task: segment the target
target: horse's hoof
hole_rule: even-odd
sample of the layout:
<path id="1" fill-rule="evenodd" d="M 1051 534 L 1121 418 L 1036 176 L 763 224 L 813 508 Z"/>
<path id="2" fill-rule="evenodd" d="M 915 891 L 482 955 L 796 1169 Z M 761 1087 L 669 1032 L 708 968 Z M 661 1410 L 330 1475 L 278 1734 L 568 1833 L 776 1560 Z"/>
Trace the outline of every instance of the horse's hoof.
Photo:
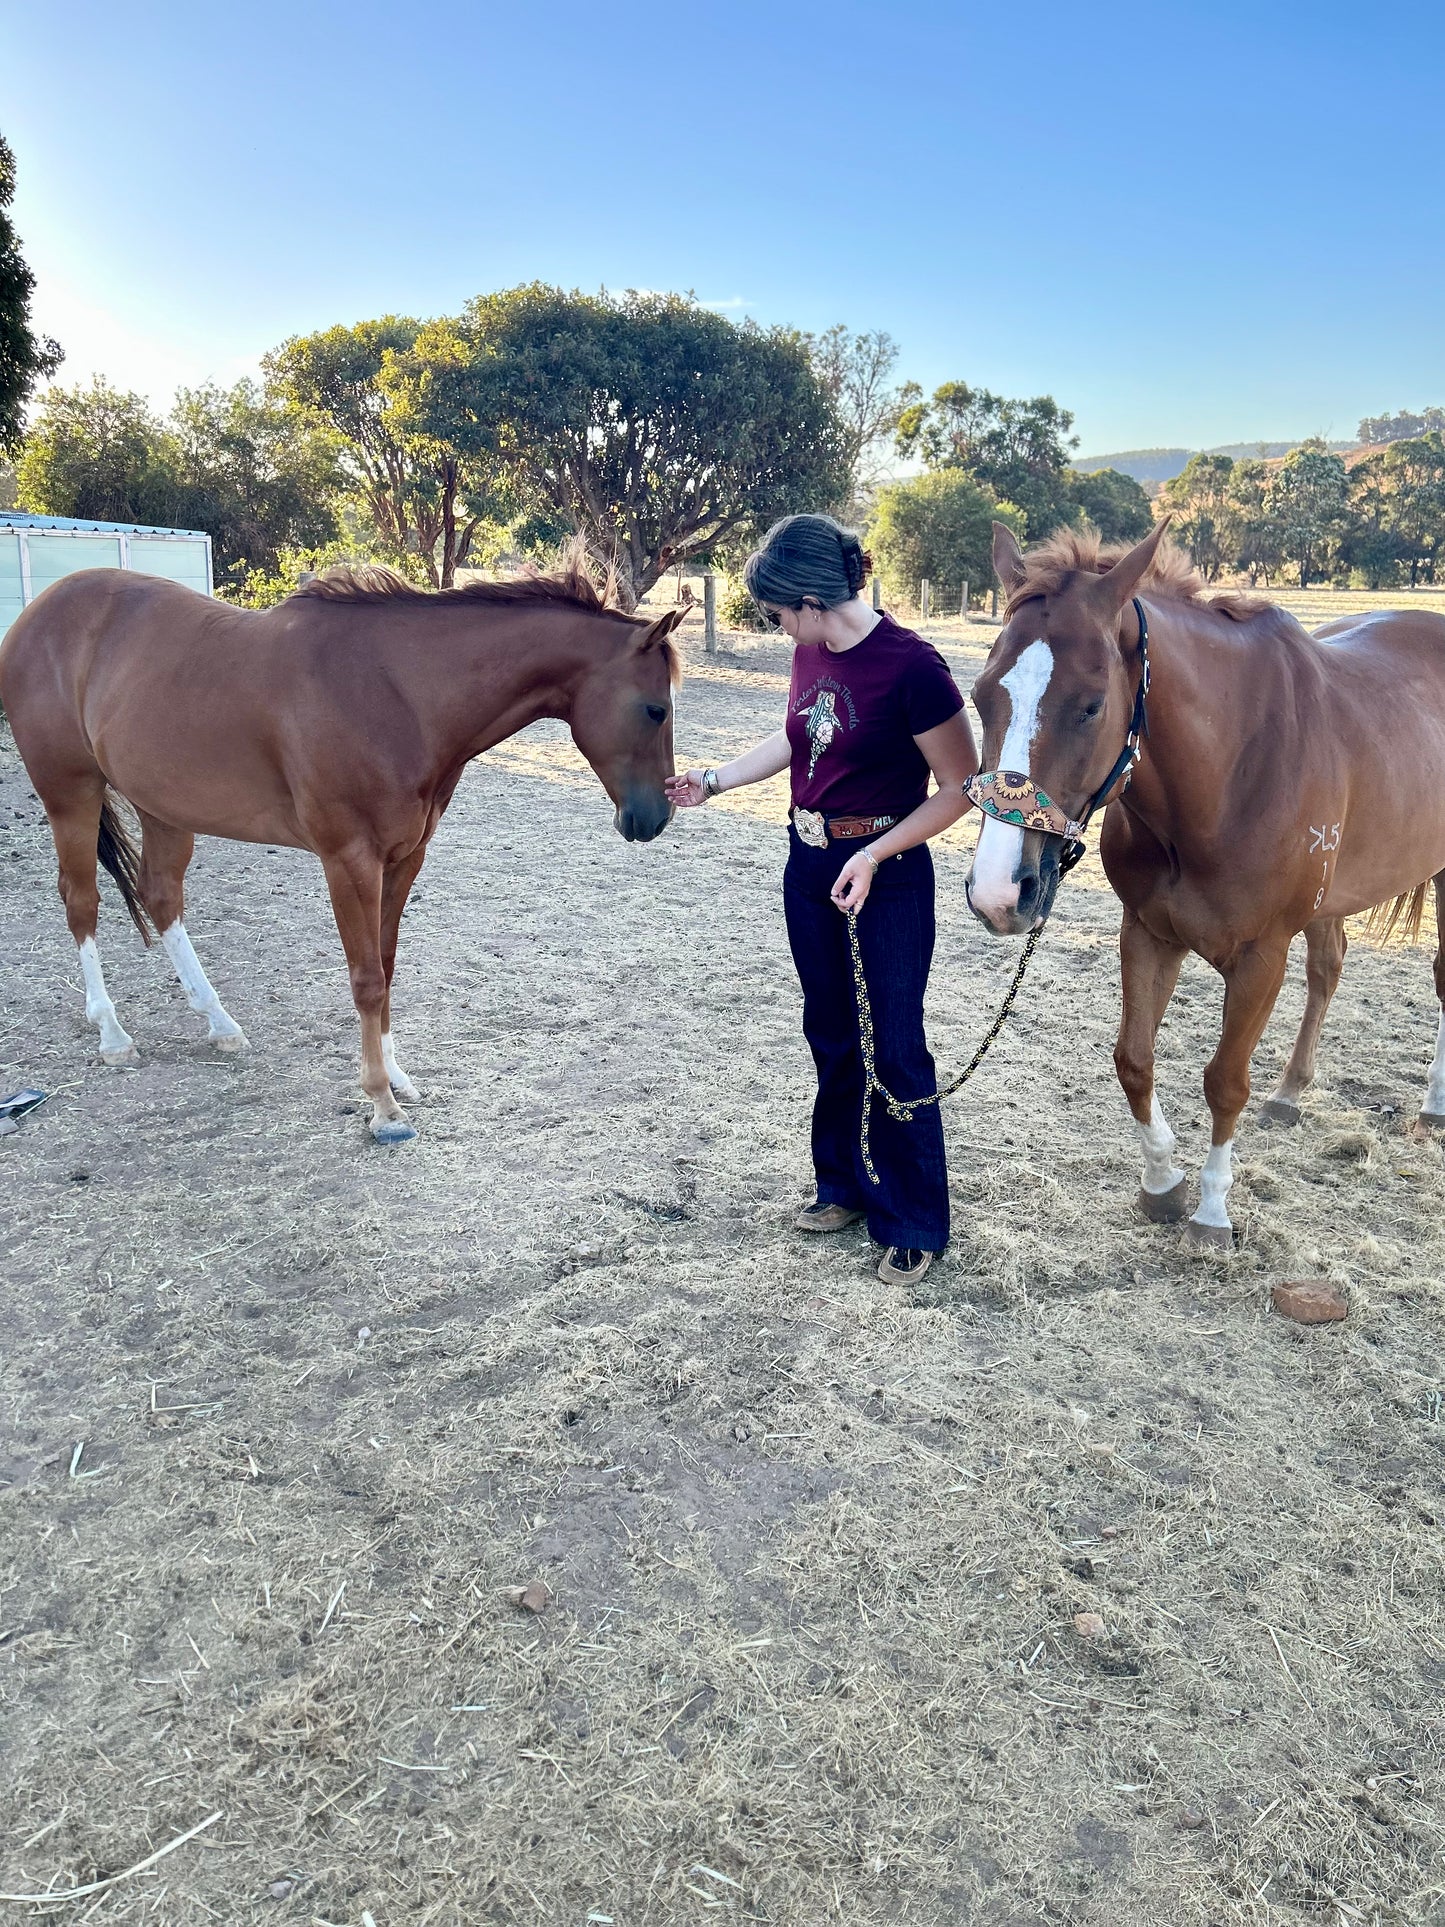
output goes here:
<path id="1" fill-rule="evenodd" d="M 1182 1178 L 1170 1190 L 1160 1193 L 1153 1193 L 1141 1188 L 1139 1195 L 1139 1206 L 1145 1217 L 1155 1223 L 1175 1223 L 1185 1216 L 1187 1207 L 1187 1179 Z"/>
<path id="2" fill-rule="evenodd" d="M 1202 1250 L 1233 1251 L 1233 1228 L 1202 1223 L 1196 1219 L 1191 1219 L 1185 1228 L 1185 1242 L 1191 1247 Z"/>
<path id="3" fill-rule="evenodd" d="M 1424 1130 L 1430 1132 L 1445 1132 L 1445 1114 L 1421 1111 L 1417 1118 L 1417 1124 Z"/>
<path id="4" fill-rule="evenodd" d="M 248 1041 L 244 1033 L 237 1031 L 232 1033 L 213 1035 L 208 1040 L 217 1051 L 226 1054 L 239 1054 L 249 1048 Z"/>
<path id="5" fill-rule="evenodd" d="M 129 1044 L 124 1049 L 112 1051 L 101 1050 L 100 1054 L 102 1062 L 108 1066 L 125 1067 L 139 1066 L 140 1055 L 134 1044 Z"/>
<path id="6" fill-rule="evenodd" d="M 1300 1107 L 1291 1100 L 1271 1096 L 1261 1107 L 1260 1116 L 1262 1121 L 1288 1127 L 1299 1126 L 1302 1114 Z M 1441 1119 L 1443 1126 L 1445 1119 Z"/>
<path id="7" fill-rule="evenodd" d="M 403 1118 L 377 1121 L 371 1125 L 371 1132 L 375 1141 L 386 1146 L 394 1146 L 415 1138 L 418 1134 L 415 1127 Z"/>

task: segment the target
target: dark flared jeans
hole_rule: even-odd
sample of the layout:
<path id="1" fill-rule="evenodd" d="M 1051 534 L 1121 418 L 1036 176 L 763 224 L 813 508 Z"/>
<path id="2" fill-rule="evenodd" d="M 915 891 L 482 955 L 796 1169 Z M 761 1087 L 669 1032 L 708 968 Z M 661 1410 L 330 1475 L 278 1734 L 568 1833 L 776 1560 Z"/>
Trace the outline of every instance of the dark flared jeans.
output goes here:
<path id="1" fill-rule="evenodd" d="M 803 1029 L 817 1068 L 818 1090 L 811 1126 L 818 1201 L 866 1211 L 869 1234 L 880 1244 L 941 1252 L 949 1235 L 948 1183 L 941 1119 L 936 1105 L 916 1111 L 908 1124 L 892 1119 L 875 1092 L 871 1113 L 870 1150 L 878 1183 L 869 1181 L 859 1148 L 864 1073 L 846 918 L 829 899 L 837 874 L 861 845 L 854 840 L 813 850 L 790 828 L 790 852 L 784 876 L 784 903 L 789 940 L 804 996 Z M 919 846 L 882 864 L 856 922 L 875 1032 L 877 1077 L 900 1100 L 927 1095 L 936 1089 L 934 1064 L 924 1036 L 923 1005 L 935 938 L 933 864 L 926 846 Z"/>

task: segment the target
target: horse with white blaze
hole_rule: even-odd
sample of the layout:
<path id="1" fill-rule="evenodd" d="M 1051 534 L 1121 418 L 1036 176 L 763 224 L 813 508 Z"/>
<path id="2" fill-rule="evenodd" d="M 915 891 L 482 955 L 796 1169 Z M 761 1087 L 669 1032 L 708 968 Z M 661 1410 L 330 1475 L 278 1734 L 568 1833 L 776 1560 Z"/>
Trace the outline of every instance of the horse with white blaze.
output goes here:
<path id="1" fill-rule="evenodd" d="M 1164 542 L 1166 522 L 1128 551 L 1067 530 L 1025 554 L 1004 525 L 994 524 L 994 566 L 1009 595 L 1004 624 L 972 694 L 984 727 L 984 772 L 967 786 L 985 816 L 966 892 L 975 914 L 998 935 L 1020 935 L 1048 918 L 1069 852 L 1095 806 L 1106 806 L 1099 846 L 1106 876 L 1125 907 L 1120 939 L 1123 1007 L 1114 1060 L 1143 1151 L 1141 1207 L 1158 1222 L 1185 1216 L 1189 1189 L 1154 1088 L 1155 1039 L 1187 953 L 1213 964 L 1226 982 L 1222 1035 L 1203 1076 L 1213 1135 L 1188 1233 L 1194 1243 L 1229 1248 L 1234 1236 L 1227 1205 L 1236 1125 L 1250 1093 L 1250 1058 L 1276 1001 L 1294 935 L 1306 934 L 1308 1000 L 1291 1058 L 1263 1113 L 1278 1123 L 1298 1123 L 1300 1097 L 1313 1078 L 1319 1033 L 1343 966 L 1346 916 L 1372 910 L 1375 928 L 1417 931 L 1432 878 L 1441 935 L 1434 975 L 1443 1015 L 1421 1121 L 1445 1128 L 1445 618 L 1419 610 L 1343 618 L 1311 634 L 1267 599 L 1230 591 L 1210 596 L 1185 557 Z"/>

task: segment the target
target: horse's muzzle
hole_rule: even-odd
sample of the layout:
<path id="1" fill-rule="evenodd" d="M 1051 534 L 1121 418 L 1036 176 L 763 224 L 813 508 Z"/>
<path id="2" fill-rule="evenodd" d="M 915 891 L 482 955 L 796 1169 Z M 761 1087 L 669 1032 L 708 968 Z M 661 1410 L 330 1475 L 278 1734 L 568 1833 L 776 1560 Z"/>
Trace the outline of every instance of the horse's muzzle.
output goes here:
<path id="1" fill-rule="evenodd" d="M 642 796 L 630 796 L 615 812 L 615 826 L 624 839 L 630 842 L 649 842 L 656 839 L 670 823 L 674 814 L 674 807 L 661 792 L 655 799 Z"/>
<path id="2" fill-rule="evenodd" d="M 1009 893 L 1004 901 L 994 901 L 987 909 L 974 902 L 972 871 L 964 886 L 969 907 L 991 933 L 1004 937 L 1021 936 L 1043 923 L 1051 912 L 1061 878 L 1060 859 L 1062 840 L 1058 835 L 1029 832 L 1025 835 Z"/>

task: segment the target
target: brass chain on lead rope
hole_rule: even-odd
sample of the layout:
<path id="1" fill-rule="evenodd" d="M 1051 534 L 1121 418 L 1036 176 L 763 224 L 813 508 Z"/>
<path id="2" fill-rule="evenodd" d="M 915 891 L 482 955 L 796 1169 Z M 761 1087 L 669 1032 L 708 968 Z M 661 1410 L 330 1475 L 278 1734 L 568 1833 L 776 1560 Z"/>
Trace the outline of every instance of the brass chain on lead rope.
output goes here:
<path id="1" fill-rule="evenodd" d="M 877 1077 L 875 1034 L 857 930 L 857 911 L 848 911 L 847 918 L 855 993 L 858 1011 L 865 1086 L 863 1095 L 860 1135 L 861 1158 L 870 1184 L 880 1183 L 871 1159 L 869 1136 L 871 1104 L 875 1093 L 883 1100 L 890 1116 L 900 1122 L 911 1122 L 915 1111 L 936 1104 L 968 1082 L 980 1065 L 1009 1016 L 1026 971 L 1044 927 L 1038 924 L 1029 934 L 1011 984 L 990 1027 L 970 1062 L 956 1077 L 930 1095 L 912 1100 L 897 1100 Z"/>

